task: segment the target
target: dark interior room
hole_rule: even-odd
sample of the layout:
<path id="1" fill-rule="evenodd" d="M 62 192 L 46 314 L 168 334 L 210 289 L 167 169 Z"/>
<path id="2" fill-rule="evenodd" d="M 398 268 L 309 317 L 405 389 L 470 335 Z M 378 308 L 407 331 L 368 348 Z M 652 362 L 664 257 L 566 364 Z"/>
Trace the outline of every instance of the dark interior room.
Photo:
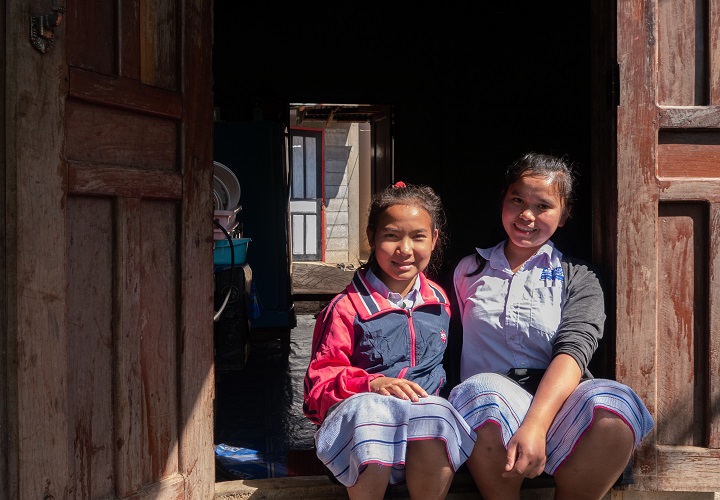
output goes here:
<path id="1" fill-rule="evenodd" d="M 449 221 L 446 231 L 449 241 L 439 281 L 444 279 L 454 262 L 479 246 L 492 246 L 505 236 L 500 223 L 499 196 L 505 168 L 522 154 L 532 151 L 564 155 L 578 167 L 578 194 L 571 218 L 552 239 L 563 252 L 590 260 L 592 251 L 591 188 L 591 17 L 589 2 L 566 2 L 515 4 L 481 3 L 461 9 L 397 11 L 353 9 L 314 11 L 301 7 L 250 12 L 247 4 L 219 0 L 215 5 L 213 67 L 213 87 L 216 122 L 272 121 L 289 126 L 289 103 L 359 103 L 391 106 L 393 116 L 394 180 L 431 185 L 443 199 Z M 255 344 L 242 379 L 223 372 L 218 377 L 216 416 L 235 422 L 239 428 L 215 437 L 248 437 L 252 432 L 252 408 L 268 417 L 257 422 L 259 433 L 267 426 L 298 434 L 306 423 L 296 402 L 296 411 L 280 424 L 271 424 L 278 416 L 266 404 L 276 393 L 283 400 L 293 400 L 291 374 L 302 377 L 305 360 L 279 359 L 265 345 Z M 289 435 L 284 443 L 268 446 L 278 452 L 297 445 Z M 245 383 L 265 388 L 250 395 L 240 392 Z M 303 340 L 293 338 L 293 351 Z M 243 193 L 257 188 L 243 186 Z M 252 195 L 243 196 L 245 206 Z"/>
<path id="2" fill-rule="evenodd" d="M 469 7 L 392 12 L 388 9 L 265 9 L 236 2 L 220 1 L 215 4 L 213 70 L 215 108 L 221 120 L 236 121 L 260 119 L 286 122 L 289 102 L 389 104 L 394 112 L 394 180 L 430 185 L 442 196 L 448 216 L 450 244 L 444 256 L 449 263 L 472 251 L 475 246 L 491 246 L 500 239 L 498 195 L 505 166 L 527 151 L 565 155 L 579 167 L 578 198 L 570 221 L 553 239 L 563 251 L 588 259 L 591 252 L 590 187 L 591 74 L 590 5 L 586 2 L 569 2 L 505 4 L 490 2 Z"/>

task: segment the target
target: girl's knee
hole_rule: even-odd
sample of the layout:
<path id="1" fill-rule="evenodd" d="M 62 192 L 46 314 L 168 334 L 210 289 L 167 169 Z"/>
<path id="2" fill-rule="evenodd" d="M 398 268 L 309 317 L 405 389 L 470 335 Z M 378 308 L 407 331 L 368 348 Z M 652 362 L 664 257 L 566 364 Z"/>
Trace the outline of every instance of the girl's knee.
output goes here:
<path id="1" fill-rule="evenodd" d="M 597 437 L 596 446 L 606 447 L 615 450 L 619 453 L 627 451 L 632 451 L 635 445 L 635 438 L 633 429 L 628 423 L 617 414 L 605 409 L 599 408 L 595 410 L 593 421 L 588 432 Z"/>
<path id="2" fill-rule="evenodd" d="M 594 412 L 593 425 L 592 423 L 593 428 L 598 428 L 608 432 L 629 433 L 632 439 L 632 430 L 630 425 L 619 415 L 609 410 L 602 408 L 596 408 Z"/>
<path id="3" fill-rule="evenodd" d="M 420 458 L 431 459 L 432 462 L 440 464 L 445 463 L 449 464 L 447 447 L 444 441 L 440 439 L 424 439 L 409 441 L 407 447 L 407 455 L 406 460 L 411 460 Z"/>
<path id="4" fill-rule="evenodd" d="M 477 436 L 476 443 L 496 443 L 498 442 L 504 446 L 502 438 L 502 429 L 500 425 L 493 421 L 487 421 L 474 430 Z"/>

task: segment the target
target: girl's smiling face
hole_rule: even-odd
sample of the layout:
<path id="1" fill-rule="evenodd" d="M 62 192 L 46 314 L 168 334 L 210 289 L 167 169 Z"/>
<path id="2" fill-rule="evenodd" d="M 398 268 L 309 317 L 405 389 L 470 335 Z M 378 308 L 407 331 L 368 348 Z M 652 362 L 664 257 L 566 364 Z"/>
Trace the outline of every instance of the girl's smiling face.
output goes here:
<path id="1" fill-rule="evenodd" d="M 433 230 L 430 214 L 425 210 L 415 205 L 396 204 L 389 207 L 379 216 L 376 232 L 368 231 L 368 240 L 374 250 L 377 263 L 381 271 L 379 277 L 391 291 L 405 296 L 412 286 L 417 275 L 425 269 L 429 262 L 438 237 L 438 229 Z"/>
<path id="2" fill-rule="evenodd" d="M 502 224 L 509 238 L 506 248 L 506 254 L 513 270 L 530 257 L 544 244 L 549 240 L 558 227 L 563 226 L 569 214 L 567 212 L 554 182 L 554 176 L 541 176 L 525 175 L 509 186 L 502 203 Z"/>

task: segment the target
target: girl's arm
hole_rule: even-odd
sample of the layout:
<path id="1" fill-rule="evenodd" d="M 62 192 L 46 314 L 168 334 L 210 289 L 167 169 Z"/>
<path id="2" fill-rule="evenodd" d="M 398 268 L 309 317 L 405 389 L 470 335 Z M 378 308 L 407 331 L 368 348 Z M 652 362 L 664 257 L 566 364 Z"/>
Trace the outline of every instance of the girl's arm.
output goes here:
<path id="1" fill-rule="evenodd" d="M 602 338 L 606 316 L 605 312 L 604 295 L 601 283 L 595 271 L 586 264 L 577 262 L 562 266 L 566 269 L 566 287 L 562 310 L 562 317 L 553 344 L 553 358 L 562 353 L 572 357 L 579 366 L 583 376 L 590 376 L 588 365 Z"/>
<path id="2" fill-rule="evenodd" d="M 531 405 L 521 425 L 508 443 L 506 471 L 503 475 L 508 476 L 521 475 L 527 477 L 534 477 L 543 472 L 546 460 L 546 439 L 547 433 L 557 413 L 567 398 L 577 386 L 581 377 L 581 372 L 576 360 L 566 354 L 560 354 L 552 360 L 541 380 Z"/>
<path id="3" fill-rule="evenodd" d="M 310 361 L 304 381 L 304 400 L 303 411 L 310 420 L 317 424 L 322 423 L 330 407 L 354 394 L 370 391 L 370 381 L 383 375 L 370 375 L 365 370 L 352 366 L 350 359 L 354 344 L 353 315 L 339 312 L 337 304 L 332 304 L 318 316 L 313 335 L 313 348 Z"/>
<path id="4" fill-rule="evenodd" d="M 561 320 L 553 345 L 553 358 L 541 380 L 531 405 L 520 427 L 509 442 L 505 476 L 522 475 L 526 477 L 534 477 L 543 472 L 546 459 L 545 451 L 546 435 L 557 413 L 567 398 L 577 386 L 583 375 L 589 375 L 587 367 L 603 334 L 605 318 L 603 289 L 596 274 L 587 264 L 577 262 L 562 266 L 566 271 L 566 287 Z"/>

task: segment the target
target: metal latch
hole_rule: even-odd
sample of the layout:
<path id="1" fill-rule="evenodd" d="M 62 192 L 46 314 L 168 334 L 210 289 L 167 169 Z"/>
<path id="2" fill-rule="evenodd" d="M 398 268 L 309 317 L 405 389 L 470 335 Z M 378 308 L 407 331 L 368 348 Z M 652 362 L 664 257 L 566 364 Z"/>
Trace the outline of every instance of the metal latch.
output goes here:
<path id="1" fill-rule="evenodd" d="M 59 4 L 59 0 L 53 0 L 52 3 L 51 13 L 38 16 L 32 16 L 30 20 L 30 39 L 33 46 L 39 51 L 44 54 L 53 49 L 55 43 L 54 38 L 54 29 L 60 25 L 62 21 L 63 15 L 66 10 L 64 6 Z"/>

